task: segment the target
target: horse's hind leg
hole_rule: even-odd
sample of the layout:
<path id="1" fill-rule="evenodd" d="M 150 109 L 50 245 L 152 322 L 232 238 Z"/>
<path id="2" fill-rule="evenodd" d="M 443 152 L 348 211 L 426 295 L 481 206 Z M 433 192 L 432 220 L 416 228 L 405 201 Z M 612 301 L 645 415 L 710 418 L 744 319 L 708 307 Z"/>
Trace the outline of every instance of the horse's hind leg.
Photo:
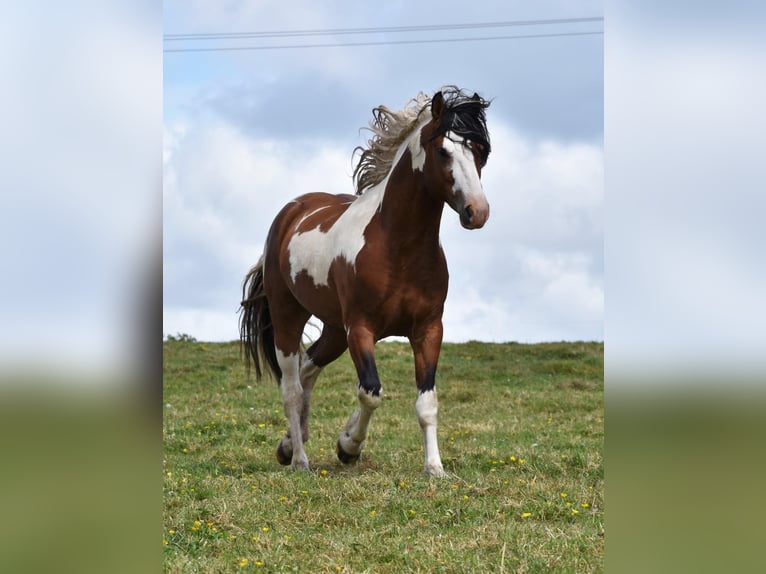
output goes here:
<path id="1" fill-rule="evenodd" d="M 301 362 L 299 379 L 302 389 L 302 406 L 300 414 L 300 423 L 302 442 L 307 442 L 309 437 L 309 430 L 308 425 L 311 399 L 314 385 L 319 375 L 324 367 L 339 357 L 347 349 L 347 342 L 345 332 L 341 329 L 326 324 L 319 339 L 309 347 Z M 277 448 L 277 457 L 281 464 L 290 464 L 292 457 L 292 442 L 291 433 L 289 429 Z"/>
<path id="2" fill-rule="evenodd" d="M 300 345 L 303 329 L 310 316 L 308 312 L 299 305 L 286 290 L 276 290 L 268 295 L 274 332 L 274 341 L 276 358 L 281 371 L 280 386 L 285 415 L 288 423 L 287 441 L 283 440 L 277 448 L 277 459 L 282 465 L 290 464 L 295 469 L 310 469 L 303 445 L 301 426 L 301 414 L 303 407 L 303 390 L 300 378 Z"/>
<path id="3" fill-rule="evenodd" d="M 336 445 L 337 457 L 345 464 L 356 462 L 361 453 L 371 417 L 380 404 L 382 390 L 374 358 L 374 338 L 372 333 L 364 327 L 349 329 L 348 342 L 350 352 L 356 368 L 359 379 L 358 397 L 359 403 L 359 408 L 350 418 L 347 423 L 346 428 L 340 435 Z"/>
<path id="4" fill-rule="evenodd" d="M 277 347 L 277 358 L 282 374 L 280 386 L 285 414 L 288 422 L 288 437 L 291 437 L 289 455 L 281 442 L 277 450 L 278 461 L 283 464 L 290 462 L 294 469 L 303 469 L 308 470 L 309 466 L 307 457 L 304 450 L 300 419 L 303 401 L 303 391 L 299 376 L 299 352 L 297 348 L 294 353 L 286 354 Z"/>

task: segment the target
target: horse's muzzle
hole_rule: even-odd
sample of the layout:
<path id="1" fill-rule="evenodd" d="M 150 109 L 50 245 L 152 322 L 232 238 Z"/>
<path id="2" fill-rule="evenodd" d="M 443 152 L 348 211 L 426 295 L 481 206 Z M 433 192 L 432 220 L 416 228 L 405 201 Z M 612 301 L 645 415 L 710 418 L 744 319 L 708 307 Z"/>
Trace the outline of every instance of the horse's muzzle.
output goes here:
<path id="1" fill-rule="evenodd" d="M 489 217 L 489 204 L 484 201 L 483 205 L 477 205 L 467 204 L 459 213 L 461 225 L 467 229 L 478 229 L 484 226 Z"/>

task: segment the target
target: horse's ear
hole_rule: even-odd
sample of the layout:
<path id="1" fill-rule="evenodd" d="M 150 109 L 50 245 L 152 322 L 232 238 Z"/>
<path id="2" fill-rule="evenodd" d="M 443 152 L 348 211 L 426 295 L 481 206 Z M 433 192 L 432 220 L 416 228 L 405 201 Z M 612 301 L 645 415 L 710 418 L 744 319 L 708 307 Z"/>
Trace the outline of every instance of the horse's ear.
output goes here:
<path id="1" fill-rule="evenodd" d="M 438 121 L 443 111 L 444 107 L 444 100 L 441 90 L 433 96 L 431 103 L 431 108 L 432 116 L 434 120 Z"/>
<path id="2" fill-rule="evenodd" d="M 475 92 L 472 97 L 473 101 L 474 100 L 480 101 L 481 99 L 481 98 L 478 93 Z"/>

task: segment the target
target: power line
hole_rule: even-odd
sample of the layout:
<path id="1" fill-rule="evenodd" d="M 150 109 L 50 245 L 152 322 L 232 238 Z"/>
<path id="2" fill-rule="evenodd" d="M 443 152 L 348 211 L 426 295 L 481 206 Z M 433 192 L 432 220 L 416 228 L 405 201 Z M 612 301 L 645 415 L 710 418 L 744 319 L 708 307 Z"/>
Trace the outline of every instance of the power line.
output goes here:
<path id="1" fill-rule="evenodd" d="M 291 49 L 314 48 L 349 47 L 393 45 L 441 43 L 502 40 L 544 38 L 603 35 L 603 31 L 588 31 L 584 32 L 574 32 L 502 36 L 491 36 L 460 38 L 426 39 L 385 41 L 311 44 L 277 45 L 243 46 L 183 48 L 174 48 L 162 49 L 166 53 L 227 51 L 245 51 Z"/>
<path id="2" fill-rule="evenodd" d="M 505 27 L 536 26 L 603 22 L 604 17 L 582 17 L 576 18 L 524 20 L 474 23 L 425 25 L 385 27 L 350 28 L 302 30 L 250 32 L 192 33 L 185 33 L 167 34 L 163 37 L 165 41 L 193 41 L 235 39 L 320 36 L 332 35 L 369 34 L 458 30 L 496 28 Z"/>

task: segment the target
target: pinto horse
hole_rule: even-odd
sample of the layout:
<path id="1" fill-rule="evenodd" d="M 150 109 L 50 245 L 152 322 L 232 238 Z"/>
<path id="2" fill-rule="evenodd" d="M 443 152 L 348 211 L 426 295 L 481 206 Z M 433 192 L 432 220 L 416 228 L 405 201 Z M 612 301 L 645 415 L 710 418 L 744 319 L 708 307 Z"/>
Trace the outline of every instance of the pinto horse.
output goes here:
<path id="1" fill-rule="evenodd" d="M 426 474 L 445 476 L 437 442 L 437 398 L 435 376 L 443 336 L 442 315 L 448 287 L 448 267 L 438 236 L 445 203 L 458 213 L 463 228 L 480 229 L 489 218 L 489 206 L 479 178 L 491 150 L 484 112 L 490 102 L 449 85 L 430 98 L 422 93 L 397 113 L 381 105 L 373 110 L 372 137 L 362 152 L 353 174 L 357 195 L 305 194 L 288 203 L 279 213 L 270 228 L 262 257 L 245 277 L 240 314 L 240 336 L 248 369 L 252 360 L 260 380 L 263 361 L 279 382 L 288 428 L 276 451 L 278 461 L 295 469 L 310 468 L 303 444 L 309 439 L 308 422 L 312 391 L 320 371 L 348 348 L 358 375 L 358 409 L 352 414 L 336 445 L 337 457 L 344 463 L 354 463 L 360 456 L 373 413 L 381 403 L 382 388 L 375 361 L 375 343 L 386 336 L 408 336 L 413 351 L 418 395 L 415 405 L 424 440 Z M 313 314 L 323 323 L 321 335 L 305 352 L 301 351 L 303 329 Z"/>

